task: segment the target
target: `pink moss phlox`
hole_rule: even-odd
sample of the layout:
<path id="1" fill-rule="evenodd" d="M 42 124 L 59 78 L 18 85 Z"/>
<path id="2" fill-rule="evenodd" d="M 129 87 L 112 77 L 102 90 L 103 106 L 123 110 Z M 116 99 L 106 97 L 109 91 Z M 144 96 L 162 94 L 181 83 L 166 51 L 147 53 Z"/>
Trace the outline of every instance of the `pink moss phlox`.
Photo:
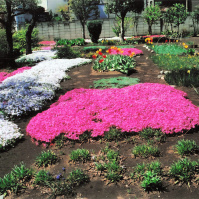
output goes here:
<path id="1" fill-rule="evenodd" d="M 143 54 L 143 51 L 135 48 L 123 48 L 119 51 L 114 49 L 111 49 L 111 53 L 109 54 L 118 54 L 130 56 L 133 52 L 134 53 L 137 55 L 138 54 Z"/>
<path id="2" fill-rule="evenodd" d="M 46 45 L 48 46 L 53 45 L 51 46 L 56 45 L 56 42 L 54 41 L 42 41 L 38 43 L 41 45 Z"/>
<path id="3" fill-rule="evenodd" d="M 52 104 L 50 108 L 31 119 L 27 127 L 27 133 L 33 138 L 40 141 L 51 142 L 54 138 L 62 133 L 67 137 L 74 140 L 79 139 L 79 135 L 80 135 L 87 131 L 91 132 L 91 137 L 103 136 L 104 132 L 108 131 L 112 127 L 120 128 L 122 132 L 139 132 L 146 128 L 161 129 L 164 133 L 169 134 L 181 132 L 184 130 L 189 130 L 199 124 L 199 108 L 191 103 L 186 97 L 186 93 L 182 91 L 174 89 L 173 87 L 166 85 L 154 83 L 143 83 L 119 89 L 107 89 L 103 90 L 93 89 L 75 89 L 60 97 L 56 103 Z"/>
<path id="4" fill-rule="evenodd" d="M 16 70 L 10 73 L 4 72 L 0 72 L 0 82 L 1 82 L 8 78 L 9 77 L 13 76 L 17 74 L 21 73 L 26 70 L 31 69 L 31 67 L 25 66 L 26 67 L 19 68 Z"/>
<path id="5" fill-rule="evenodd" d="M 141 36 L 144 38 L 151 37 L 149 38 L 154 38 L 165 37 L 167 35 L 150 35 L 146 36 Z"/>

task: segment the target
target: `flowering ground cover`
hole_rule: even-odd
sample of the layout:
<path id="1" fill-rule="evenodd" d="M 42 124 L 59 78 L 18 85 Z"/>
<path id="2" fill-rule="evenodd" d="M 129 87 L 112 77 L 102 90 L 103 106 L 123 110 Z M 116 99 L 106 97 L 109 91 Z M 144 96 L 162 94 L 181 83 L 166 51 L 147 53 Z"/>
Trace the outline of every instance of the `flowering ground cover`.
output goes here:
<path id="1" fill-rule="evenodd" d="M 192 104 L 189 100 L 185 99 L 187 93 L 177 90 L 172 87 L 165 85 L 153 83 L 143 83 L 119 89 L 107 89 L 103 90 L 93 89 L 76 89 L 67 93 L 63 96 L 61 96 L 57 102 L 51 105 L 50 109 L 38 114 L 36 117 L 32 118 L 26 129 L 28 134 L 33 138 L 40 141 L 51 142 L 54 138 L 62 133 L 70 139 L 79 139 L 79 136 L 85 132 L 91 132 L 91 136 L 94 137 L 103 136 L 111 127 L 115 127 L 121 130 L 121 132 L 138 132 L 146 128 L 161 129 L 164 133 L 169 134 L 181 132 L 195 127 L 195 125 L 199 124 L 199 108 Z"/>
<path id="2" fill-rule="evenodd" d="M 60 81 L 67 77 L 65 71 L 66 71 L 75 66 L 92 61 L 88 59 L 79 58 L 77 59 L 72 59 L 70 60 L 66 59 L 46 61 L 40 63 L 33 67 L 29 70 L 24 71 L 23 73 L 17 74 L 3 81 L 0 87 L 0 110 L 9 115 L 16 116 L 20 116 L 27 113 L 31 111 L 37 111 L 41 109 L 45 105 L 47 101 L 51 100 L 55 96 L 55 92 L 60 86 Z"/>
<path id="3" fill-rule="evenodd" d="M 107 52 L 112 55 L 118 54 L 123 55 L 131 56 L 132 54 L 134 55 L 143 54 L 143 51 L 136 48 L 121 48 L 113 47 L 109 49 L 108 50 Z"/>
<path id="4" fill-rule="evenodd" d="M 0 82 L 1 82 L 8 78 L 9 77 L 10 77 L 23 72 L 23 71 L 31 69 L 32 68 L 27 66 L 25 67 L 19 68 L 16 70 L 10 73 L 4 72 L 0 72 Z"/>

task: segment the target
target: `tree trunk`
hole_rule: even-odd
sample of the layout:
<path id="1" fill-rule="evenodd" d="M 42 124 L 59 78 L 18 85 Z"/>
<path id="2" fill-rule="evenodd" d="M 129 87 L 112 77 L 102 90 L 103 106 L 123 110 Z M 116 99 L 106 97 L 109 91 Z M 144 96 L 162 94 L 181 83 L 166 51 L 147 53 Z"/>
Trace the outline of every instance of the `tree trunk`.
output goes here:
<path id="1" fill-rule="evenodd" d="M 11 3 L 8 1 L 6 1 L 7 18 L 6 24 L 5 29 L 6 27 L 6 37 L 8 45 L 8 65 L 13 68 L 16 67 L 16 63 L 14 59 L 13 46 L 12 30 L 12 16 Z"/>
<path id="2" fill-rule="evenodd" d="M 33 16 L 32 21 L 28 27 L 28 29 L 26 33 L 26 55 L 29 54 L 33 53 L 32 52 L 31 44 L 32 44 L 31 38 L 32 32 L 34 28 L 36 23 L 36 19 L 35 16 Z"/>
<path id="3" fill-rule="evenodd" d="M 152 25 L 150 24 L 149 23 L 148 28 L 149 35 L 152 35 Z"/>
<path id="4" fill-rule="evenodd" d="M 120 42 L 123 42 L 124 40 L 124 33 L 125 35 L 124 30 L 124 21 L 125 17 L 123 16 L 121 16 L 121 32 L 120 30 L 121 34 L 119 35 L 120 39 Z"/>
<path id="5" fill-rule="evenodd" d="M 83 22 L 81 22 L 82 28 L 82 36 L 84 40 L 85 38 L 85 23 Z"/>

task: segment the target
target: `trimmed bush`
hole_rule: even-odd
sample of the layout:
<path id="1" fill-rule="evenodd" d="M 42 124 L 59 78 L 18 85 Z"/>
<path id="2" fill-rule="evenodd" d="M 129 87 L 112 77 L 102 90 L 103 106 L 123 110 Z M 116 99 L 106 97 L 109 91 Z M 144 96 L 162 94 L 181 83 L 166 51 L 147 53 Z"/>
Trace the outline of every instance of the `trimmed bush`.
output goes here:
<path id="1" fill-rule="evenodd" d="M 71 46 L 64 45 L 63 47 L 59 47 L 55 48 L 57 50 L 56 57 L 56 58 L 61 59 L 67 58 L 68 59 L 76 58 L 80 56 L 79 52 L 74 51 Z"/>
<path id="2" fill-rule="evenodd" d="M 102 27 L 102 25 L 103 21 L 99 20 L 95 20 L 87 22 L 87 26 L 89 33 L 90 38 L 91 36 L 91 41 L 94 43 L 98 43 L 98 40 L 101 33 Z"/>

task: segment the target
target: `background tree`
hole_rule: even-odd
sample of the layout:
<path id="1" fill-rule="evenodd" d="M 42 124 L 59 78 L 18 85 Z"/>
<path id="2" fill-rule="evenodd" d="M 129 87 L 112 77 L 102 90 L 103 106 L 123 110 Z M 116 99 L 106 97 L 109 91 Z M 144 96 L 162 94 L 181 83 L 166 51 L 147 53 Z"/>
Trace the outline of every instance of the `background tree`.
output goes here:
<path id="1" fill-rule="evenodd" d="M 173 30 L 174 16 L 175 8 L 174 7 L 170 7 L 164 14 L 164 19 L 167 24 L 170 24 L 171 31 L 173 34 Z"/>
<path id="2" fill-rule="evenodd" d="M 85 26 L 86 22 L 89 18 L 96 19 L 98 18 L 99 14 L 98 4 L 100 3 L 100 0 L 94 0 L 96 1 L 90 0 L 69 0 L 69 8 L 74 14 L 80 22 L 82 26 L 82 36 L 85 40 Z"/>
<path id="3" fill-rule="evenodd" d="M 13 37 L 12 39 L 13 29 L 14 17 L 18 15 L 25 14 L 24 9 L 21 9 L 21 11 L 17 13 L 16 12 L 17 9 L 20 5 L 22 8 L 26 8 L 29 6 L 36 5 L 37 1 L 38 0 L 0 0 L 0 22 L 3 26 L 5 28 L 6 34 L 6 38 L 8 45 L 8 57 L 9 57 L 8 61 L 8 65 L 12 66 L 10 67 L 15 67 L 16 65 L 15 60 L 14 62 L 13 44 Z"/>
<path id="4" fill-rule="evenodd" d="M 194 36 L 197 36 L 198 30 L 199 16 L 199 6 L 196 6 L 195 10 L 194 11 L 190 13 L 190 15 L 192 19 L 194 31 Z"/>
<path id="5" fill-rule="evenodd" d="M 152 26 L 155 22 L 160 20 L 162 14 L 159 5 L 154 5 L 156 6 L 151 5 L 153 6 L 150 6 L 146 8 L 144 13 L 143 16 L 148 25 L 148 31 L 151 36 L 152 34 Z"/>
<path id="6" fill-rule="evenodd" d="M 131 12 L 135 12 L 139 13 L 143 10 L 144 6 L 144 1 L 142 0 L 108 0 L 106 6 L 106 13 L 114 14 L 121 19 L 121 29 L 120 40 L 123 41 L 124 41 L 124 24 L 125 18 L 127 13 L 133 11 Z"/>

